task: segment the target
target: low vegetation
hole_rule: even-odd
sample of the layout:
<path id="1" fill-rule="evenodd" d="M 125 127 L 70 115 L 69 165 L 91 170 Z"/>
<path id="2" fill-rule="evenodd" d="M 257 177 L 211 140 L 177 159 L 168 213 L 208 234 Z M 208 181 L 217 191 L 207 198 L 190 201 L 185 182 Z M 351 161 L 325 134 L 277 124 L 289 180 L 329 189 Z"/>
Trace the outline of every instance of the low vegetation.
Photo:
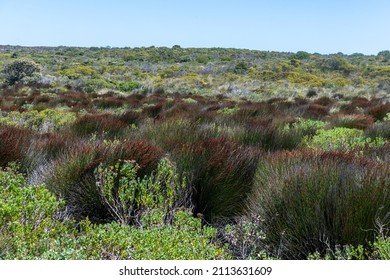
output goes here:
<path id="1" fill-rule="evenodd" d="M 390 259 L 390 135 L 389 64 L 387 51 L 374 56 L 334 54 L 281 53 L 226 49 L 140 48 L 130 49 L 88 48 L 31 48 L 0 46 L 0 197 L 0 259 Z"/>

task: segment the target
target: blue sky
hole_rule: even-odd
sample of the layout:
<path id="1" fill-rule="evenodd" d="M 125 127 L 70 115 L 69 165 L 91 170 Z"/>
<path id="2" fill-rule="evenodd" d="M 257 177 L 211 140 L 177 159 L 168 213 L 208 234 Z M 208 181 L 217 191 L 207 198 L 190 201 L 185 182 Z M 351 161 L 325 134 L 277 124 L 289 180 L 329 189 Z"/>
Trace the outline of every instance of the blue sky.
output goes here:
<path id="1" fill-rule="evenodd" d="M 228 47 L 277 51 L 303 51 L 325 53 L 342 52 L 348 54 L 354 53 L 375 54 L 382 50 L 390 50 L 390 0 L 372 0 L 368 1 L 354 0 L 289 0 L 237 0 L 196 0 L 191 1 L 179 0 L 130 0 L 126 1 L 114 0 L 103 1 L 99 0 L 65 0 L 61 1 L 37 0 L 0 0 L 0 44 L 32 46 L 110 46 L 114 47 L 171 46 L 177 44 L 183 47 Z"/>

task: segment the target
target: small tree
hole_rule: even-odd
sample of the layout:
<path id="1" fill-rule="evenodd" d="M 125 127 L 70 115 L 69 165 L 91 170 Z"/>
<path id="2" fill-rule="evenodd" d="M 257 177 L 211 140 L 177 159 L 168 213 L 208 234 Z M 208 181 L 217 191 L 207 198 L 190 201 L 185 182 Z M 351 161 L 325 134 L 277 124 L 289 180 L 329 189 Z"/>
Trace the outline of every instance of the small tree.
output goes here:
<path id="1" fill-rule="evenodd" d="M 5 66 L 2 72 L 6 82 L 9 85 L 13 85 L 19 83 L 24 84 L 28 84 L 37 82 L 41 78 L 40 71 L 40 66 L 33 61 L 25 58 L 15 60 L 9 64 L 5 65 Z"/>

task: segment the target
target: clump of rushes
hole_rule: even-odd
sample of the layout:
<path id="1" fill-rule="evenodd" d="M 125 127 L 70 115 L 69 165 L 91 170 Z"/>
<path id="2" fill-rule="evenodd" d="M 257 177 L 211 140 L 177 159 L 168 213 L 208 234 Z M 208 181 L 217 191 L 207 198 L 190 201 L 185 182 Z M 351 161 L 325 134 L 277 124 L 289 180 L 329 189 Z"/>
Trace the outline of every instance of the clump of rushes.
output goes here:
<path id="1" fill-rule="evenodd" d="M 249 197 L 250 215 L 259 216 L 261 220 L 258 224 L 258 230 L 264 233 L 265 238 L 261 242 L 271 256 L 289 259 L 305 259 L 310 254 L 317 252 L 323 254 L 339 245 L 367 246 L 371 242 L 375 241 L 379 223 L 385 224 L 389 222 L 390 204 L 388 203 L 390 191 L 390 170 L 389 165 L 343 152 L 294 151 L 271 154 L 261 160 L 257 169 L 254 184 L 253 192 Z"/>
<path id="2" fill-rule="evenodd" d="M 243 147 L 233 142 L 223 138 L 217 138 L 200 141 L 182 146 L 174 151 L 174 159 L 177 163 L 178 170 L 187 175 L 188 183 L 192 188 L 192 200 L 195 214 L 201 213 L 207 221 L 216 222 L 225 219 L 231 218 L 242 213 L 246 206 L 244 202 L 251 187 L 253 177 L 257 164 L 259 153 L 253 149 Z"/>
<path id="3" fill-rule="evenodd" d="M 373 107 L 370 108 L 367 113 L 373 117 L 376 121 L 382 121 L 390 111 L 390 103 L 386 103 L 386 104 Z"/>
<path id="4" fill-rule="evenodd" d="M 140 134 L 137 136 L 141 139 L 146 139 L 168 151 L 170 151 L 177 147 L 186 143 L 192 143 L 198 140 L 202 137 L 202 135 L 199 130 L 199 123 L 178 119 L 180 120 L 168 120 L 163 122 L 155 123 L 145 123 L 143 127 L 140 130 Z"/>
<path id="5" fill-rule="evenodd" d="M 71 143 L 74 143 L 75 139 L 67 135 L 60 135 L 49 133 L 39 134 L 31 138 L 30 144 L 27 151 L 26 150 L 25 158 L 23 162 L 29 170 L 36 168 L 39 164 L 54 160 L 58 158 L 66 152 L 67 152 Z"/>
<path id="6" fill-rule="evenodd" d="M 329 106 L 335 103 L 335 101 L 328 97 L 322 96 L 324 97 L 321 97 L 313 101 L 313 104 L 316 104 L 324 106 Z"/>
<path id="7" fill-rule="evenodd" d="M 329 107 L 313 103 L 313 104 L 304 105 L 297 109 L 300 111 L 301 111 L 301 115 L 303 118 L 316 119 L 321 119 L 329 114 Z"/>
<path id="8" fill-rule="evenodd" d="M 157 116 L 163 109 L 163 104 L 157 103 L 159 104 L 148 105 L 143 107 L 142 112 L 143 113 L 147 116 L 153 118 L 157 117 Z"/>
<path id="9" fill-rule="evenodd" d="M 30 140 L 34 133 L 32 130 L 28 129 L 14 127 L 0 126 L 0 137 L 1 141 L 0 150 L 0 166 L 3 167 L 9 163 L 15 161 L 22 161 L 28 148 L 30 144 Z"/>
<path id="10" fill-rule="evenodd" d="M 387 121 L 383 122 L 377 122 L 372 125 L 368 128 L 366 129 L 364 133 L 366 137 L 374 138 L 381 137 L 386 139 L 390 139 L 390 121 Z"/>
<path id="11" fill-rule="evenodd" d="M 89 216 L 91 220 L 99 222 L 108 218 L 109 216 L 104 206 L 100 201 L 99 194 L 95 186 L 94 173 L 95 168 L 105 159 L 105 151 L 103 145 L 84 144 L 77 147 L 54 162 L 53 170 L 46 180 L 47 188 L 65 201 L 74 218 L 79 219 Z"/>
<path id="12" fill-rule="evenodd" d="M 122 122 L 127 124 L 128 125 L 138 125 L 144 117 L 142 113 L 131 110 L 129 110 L 119 115 L 119 120 Z"/>
<path id="13" fill-rule="evenodd" d="M 342 127 L 354 129 L 359 129 L 363 130 L 371 126 L 374 122 L 374 121 L 373 117 L 369 115 L 355 114 L 349 115 L 341 114 L 332 115 L 332 116 L 330 120 L 330 125 L 333 127 Z"/>
<path id="14" fill-rule="evenodd" d="M 125 133 L 125 129 L 129 127 L 125 122 L 121 121 L 119 117 L 115 115 L 107 113 L 101 113 L 97 114 L 93 114 L 87 115 L 81 117 L 75 122 L 70 126 L 70 131 L 74 134 L 78 136 L 82 136 L 86 137 L 96 133 L 100 135 L 104 135 L 111 138 L 118 137 Z"/>
<path id="15" fill-rule="evenodd" d="M 124 98 L 116 97 L 108 97 L 104 98 L 99 98 L 95 99 L 92 101 L 93 105 L 97 107 L 98 108 L 103 109 L 116 108 L 121 107 L 125 104 L 125 100 Z"/>

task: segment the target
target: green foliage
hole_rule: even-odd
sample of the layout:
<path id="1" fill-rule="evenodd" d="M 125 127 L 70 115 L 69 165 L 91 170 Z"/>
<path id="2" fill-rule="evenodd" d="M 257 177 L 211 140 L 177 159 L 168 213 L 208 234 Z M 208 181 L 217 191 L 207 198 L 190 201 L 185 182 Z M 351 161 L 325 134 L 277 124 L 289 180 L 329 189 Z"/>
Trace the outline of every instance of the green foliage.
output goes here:
<path id="1" fill-rule="evenodd" d="M 230 259 L 228 251 L 220 247 L 213 242 L 216 236 L 216 229 L 207 226 L 201 227 L 201 220 L 193 218 L 190 213 L 181 211 L 175 214 L 173 225 L 165 225 L 161 218 L 161 213 L 153 213 L 155 224 L 139 229 L 114 223 L 103 225 L 94 225 L 88 222 L 81 223 L 81 231 L 83 235 L 79 238 L 78 243 L 85 249 L 89 259 L 100 259 L 104 258 L 117 259 L 141 259 L 146 260 L 151 259 L 155 260 L 190 259 Z"/>
<path id="2" fill-rule="evenodd" d="M 265 236 L 263 232 L 258 229 L 258 224 L 260 220 L 260 217 L 242 217 L 235 223 L 226 225 L 224 229 L 224 237 L 229 243 L 229 247 L 233 254 L 234 259 L 253 260 L 261 260 L 270 259 L 270 257 L 266 251 L 266 247 L 261 244 L 265 239 Z"/>
<path id="3" fill-rule="evenodd" d="M 238 107 L 226 107 L 221 109 L 220 109 L 216 112 L 220 114 L 232 115 L 238 112 L 241 109 Z"/>
<path id="4" fill-rule="evenodd" d="M 50 249 L 51 242 L 70 231 L 67 225 L 55 219 L 63 205 L 63 201 L 59 201 L 43 186 L 27 186 L 24 177 L 9 170 L 7 171 L 0 171 L 0 222 L 2 226 L 0 229 L 0 259 L 33 259 L 38 258 Z"/>
<path id="5" fill-rule="evenodd" d="M 364 137 L 362 130 L 340 127 L 331 129 L 327 130 L 322 129 L 317 132 L 319 133 L 311 138 L 312 139 L 307 138 L 305 145 L 310 148 L 316 148 L 324 150 L 357 150 L 355 149 L 361 150 L 367 147 L 377 147 L 382 146 L 386 143 L 385 139 L 379 137 L 372 139 L 368 137 Z"/>
<path id="6" fill-rule="evenodd" d="M 384 260 L 390 260 L 390 239 L 387 237 L 379 236 L 374 242 L 365 247 L 361 245 L 356 246 L 348 245 L 342 247 L 338 245 L 335 250 L 327 250 L 327 254 L 322 255 L 318 252 L 309 255 L 308 258 L 310 260 L 319 260 L 323 259 L 328 260 Z"/>
<path id="7" fill-rule="evenodd" d="M 304 51 L 299 51 L 295 54 L 291 55 L 291 59 L 296 59 L 301 60 L 310 59 L 311 55 L 308 53 Z"/>
<path id="8" fill-rule="evenodd" d="M 243 61 L 239 62 L 238 62 L 234 69 L 234 73 L 237 74 L 246 74 L 248 72 L 249 68 L 249 64 L 247 62 Z"/>
<path id="9" fill-rule="evenodd" d="M 130 92 L 140 87 L 140 84 L 136 82 L 120 82 L 117 87 L 119 87 L 117 88 L 121 91 L 127 92 Z"/>
<path id="10" fill-rule="evenodd" d="M 73 222 L 64 216 L 64 221 L 60 221 L 56 218 L 64 204 L 58 200 L 43 186 L 27 186 L 23 177 L 10 171 L 0 171 L 0 222 L 2 226 L 0 230 L 0 259 L 140 259 L 231 259 L 229 251 L 215 244 L 217 229 L 207 226 L 201 226 L 201 220 L 193 218 L 189 212 L 179 211 L 175 213 L 172 225 L 166 225 L 163 218 L 164 214 L 158 211 L 151 212 L 145 218 L 148 222 L 141 228 L 135 228 L 114 223 L 102 225 L 94 225 L 88 220 L 80 221 L 78 233 Z"/>
<path id="11" fill-rule="evenodd" d="M 181 182 L 171 162 L 166 159 L 162 159 L 158 165 L 156 171 L 150 175 L 143 178 L 137 177 L 137 169 L 140 169 L 134 161 L 118 161 L 115 165 L 107 166 L 100 164 L 95 170 L 96 185 L 100 196 L 104 204 L 115 220 L 123 224 L 132 224 L 141 222 L 141 216 L 150 211 L 158 210 L 168 215 L 176 208 L 185 204 L 186 189 L 185 180 Z"/>
<path id="12" fill-rule="evenodd" d="M 43 132 L 48 132 L 57 131 L 62 128 L 76 121 L 76 114 L 72 112 L 68 112 L 60 110 L 48 109 L 44 109 L 46 110 L 38 111 L 35 110 L 23 112 L 14 111 L 4 114 L 4 116 L 0 118 L 0 124 L 4 125 L 20 127 L 31 128 Z"/>
<path id="13" fill-rule="evenodd" d="M 196 63 L 197 62 L 201 64 L 207 64 L 209 62 L 210 58 L 206 55 L 200 55 L 202 56 L 198 56 L 196 59 Z"/>
<path id="14" fill-rule="evenodd" d="M 91 76 L 95 74 L 96 74 L 96 70 L 89 66 L 76 66 L 76 67 L 63 70 L 61 73 L 61 74 L 66 76 L 71 79 L 77 79 L 83 76 Z"/>
<path id="15" fill-rule="evenodd" d="M 8 85 L 13 85 L 18 83 L 23 84 L 27 84 L 36 83 L 40 78 L 40 66 L 33 61 L 25 58 L 14 60 L 14 61 L 4 66 L 4 69 L 2 70 L 5 80 Z"/>

